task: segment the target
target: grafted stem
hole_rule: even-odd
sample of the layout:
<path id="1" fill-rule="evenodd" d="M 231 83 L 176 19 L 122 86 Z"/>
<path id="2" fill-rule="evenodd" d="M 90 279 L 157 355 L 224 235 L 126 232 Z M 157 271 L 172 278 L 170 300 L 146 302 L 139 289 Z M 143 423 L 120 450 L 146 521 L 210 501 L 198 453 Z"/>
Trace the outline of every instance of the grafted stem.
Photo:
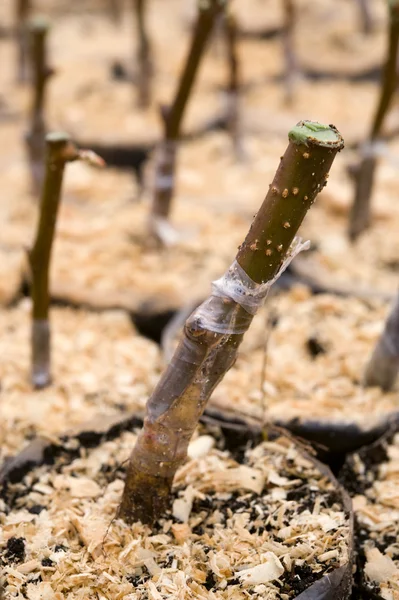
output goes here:
<path id="1" fill-rule="evenodd" d="M 383 123 L 390 107 L 397 84 L 397 68 L 399 33 L 399 0 L 388 0 L 390 12 L 387 55 L 380 90 L 380 94 L 369 137 L 363 149 L 363 155 L 359 164 L 355 169 L 354 177 L 355 181 L 355 194 L 349 218 L 349 238 L 353 241 L 371 225 L 371 200 L 377 160 L 374 150 L 375 143 L 381 134 Z"/>
<path id="2" fill-rule="evenodd" d="M 215 20 L 225 7 L 227 0 L 210 0 L 202 1 L 198 0 L 198 14 L 193 33 L 190 47 L 178 84 L 172 105 L 162 111 L 164 130 L 164 137 L 158 148 L 155 176 L 154 194 L 150 219 L 150 229 L 152 234 L 161 241 L 159 222 L 165 221 L 169 217 L 174 190 L 174 180 L 175 174 L 177 145 L 180 135 L 180 129 L 190 94 L 192 90 L 202 56 L 214 24 Z"/>
<path id="3" fill-rule="evenodd" d="M 146 21 L 147 0 L 133 0 L 134 13 L 138 35 L 137 60 L 138 69 L 137 78 L 138 102 L 138 107 L 143 108 L 148 107 L 151 101 L 151 83 L 152 73 L 151 46 L 149 38 L 147 34 Z"/>
<path id="4" fill-rule="evenodd" d="M 236 302 L 223 284 L 221 293 L 214 292 L 186 321 L 183 337 L 170 363 L 148 402 L 145 421 L 129 463 L 124 491 L 118 514 L 128 522 L 140 521 L 151 523 L 169 506 L 171 485 L 176 471 L 185 460 L 189 441 L 209 398 L 215 387 L 234 363 L 239 345 L 253 318 L 253 311 L 243 306 L 246 295 L 242 293 L 242 271 L 251 278 L 250 286 L 271 282 L 283 264 L 299 226 L 318 193 L 326 183 L 329 170 L 336 154 L 343 146 L 342 138 L 336 129 L 311 122 L 301 122 L 289 132 L 289 144 L 265 199 L 236 258 L 237 263 L 228 271 L 238 278 L 236 287 L 242 303 Z"/>
<path id="5" fill-rule="evenodd" d="M 80 159 L 96 164 L 101 165 L 101 159 L 87 151 L 79 151 L 66 134 L 61 132 L 48 134 L 45 141 L 46 145 L 46 165 L 45 178 L 41 196 L 41 202 L 39 220 L 34 243 L 29 255 L 29 260 L 31 271 L 32 323 L 32 382 L 35 388 L 42 388 L 50 384 L 51 378 L 50 358 L 49 291 L 49 273 L 52 248 L 60 199 L 65 163 Z"/>
<path id="6" fill-rule="evenodd" d="M 46 84 L 48 79 L 52 72 L 47 63 L 47 36 L 49 28 L 48 21 L 41 19 L 36 19 L 29 24 L 30 55 L 33 80 L 33 92 L 30 121 L 30 129 L 26 136 L 26 140 L 28 151 L 31 172 L 32 186 L 33 193 L 37 196 L 40 192 L 42 187 L 44 175 L 45 136 L 46 132 L 45 117 L 45 112 Z"/>
<path id="7" fill-rule="evenodd" d="M 399 293 L 387 319 L 384 330 L 375 347 L 365 371 L 364 384 L 368 387 L 377 386 L 386 391 L 390 391 L 394 386 L 399 370 Z"/>

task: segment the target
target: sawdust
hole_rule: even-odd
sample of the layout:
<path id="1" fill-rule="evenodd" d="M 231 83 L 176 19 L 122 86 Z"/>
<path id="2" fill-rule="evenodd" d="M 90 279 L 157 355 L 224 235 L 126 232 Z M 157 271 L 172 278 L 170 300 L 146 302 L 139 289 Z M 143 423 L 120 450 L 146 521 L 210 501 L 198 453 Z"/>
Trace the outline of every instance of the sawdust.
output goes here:
<path id="1" fill-rule="evenodd" d="M 359 487 L 366 487 L 364 494 L 354 495 L 353 504 L 359 531 L 359 549 L 364 565 L 362 575 L 362 579 L 366 589 L 370 589 L 377 593 L 385 600 L 397 600 L 399 596 L 399 445 L 399 436 L 397 432 L 391 439 L 379 444 L 378 453 L 369 451 L 370 456 L 366 457 L 364 453 L 360 455 L 355 455 L 353 462 L 355 475 L 358 481 Z"/>
<path id="2" fill-rule="evenodd" d="M 94 598 L 160 599 L 168 597 L 241 600 L 247 597 L 288 600 L 321 576 L 347 564 L 350 529 L 347 514 L 333 483 L 324 475 L 284 437 L 264 442 L 245 453 L 244 464 L 239 465 L 227 451 L 214 448 L 187 462 L 176 475 L 174 510 L 156 523 L 152 531 L 138 523 L 128 527 L 122 521 L 112 521 L 123 485 L 120 465 L 127 458 L 137 436 L 130 432 L 91 451 L 83 451 L 81 457 L 55 470 L 42 467 L 29 473 L 22 483 L 9 486 L 2 505 L 0 543 L 3 550 L 3 577 L 8 597 L 46 598 L 50 600 Z M 234 472 L 244 468 L 266 483 L 255 492 L 252 486 L 238 480 Z M 173 516 L 177 502 L 184 499 L 190 503 L 183 522 Z M 9 513 L 6 504 L 15 498 L 13 509 Z M 284 479 L 284 485 L 275 482 L 276 475 Z M 209 484 L 203 485 L 205 474 Z"/>
<path id="3" fill-rule="evenodd" d="M 30 383 L 30 301 L 24 300 L 14 308 L 0 311 L 0 352 L 2 359 L 0 366 L 1 389 L 0 394 L 0 444 L 2 457 L 15 453 L 35 435 L 41 435 L 53 439 L 79 424 L 92 419 L 97 415 L 111 415 L 124 411 L 143 411 L 146 401 L 158 378 L 160 369 L 160 359 L 157 345 L 139 335 L 126 314 L 120 311 L 110 311 L 98 314 L 64 308 L 53 308 L 51 312 L 53 359 L 53 384 L 44 390 L 34 391 Z"/>
<path id="4" fill-rule="evenodd" d="M 378 388 L 363 388 L 362 383 L 363 371 L 369 356 L 383 328 L 390 304 L 376 299 L 367 301 L 321 294 L 314 296 L 304 286 L 298 286 L 289 291 L 273 297 L 262 312 L 256 316 L 240 350 L 239 358 L 212 396 L 211 405 L 249 415 L 261 421 L 267 419 L 286 423 L 294 419 L 298 422 L 309 420 L 339 425 L 353 423 L 366 431 L 384 419 L 397 413 L 399 409 L 399 396 L 396 388 L 390 393 L 384 393 Z M 263 382 L 263 371 L 268 314 L 271 309 L 275 315 L 276 326 L 271 330 L 267 348 L 265 377 Z"/>

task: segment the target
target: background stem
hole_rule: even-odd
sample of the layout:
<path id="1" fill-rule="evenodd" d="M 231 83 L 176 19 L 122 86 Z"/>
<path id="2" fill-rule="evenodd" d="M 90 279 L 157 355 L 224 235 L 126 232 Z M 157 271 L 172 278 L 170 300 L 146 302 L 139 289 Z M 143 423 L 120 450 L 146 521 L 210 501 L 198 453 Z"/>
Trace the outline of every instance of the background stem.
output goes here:
<path id="1" fill-rule="evenodd" d="M 51 73 L 47 63 L 47 37 L 49 26 L 45 20 L 37 19 L 29 25 L 29 36 L 31 65 L 33 80 L 33 97 L 32 102 L 30 128 L 26 138 L 31 172 L 32 186 L 33 193 L 37 196 L 41 191 L 44 175 L 45 138 L 46 130 L 44 113 L 45 111 L 45 91 L 47 80 Z"/>
<path id="2" fill-rule="evenodd" d="M 41 388 L 49 385 L 51 379 L 50 368 L 49 285 L 49 274 L 51 254 L 60 199 L 65 163 L 78 157 L 78 151 L 71 143 L 68 135 L 63 133 L 55 133 L 46 135 L 46 167 L 45 178 L 42 193 L 39 220 L 34 244 L 29 254 L 29 259 L 32 280 L 31 285 L 32 309 L 32 382 L 35 387 Z"/>
<path id="3" fill-rule="evenodd" d="M 359 14 L 360 21 L 362 30 L 365 35 L 369 35 L 373 30 L 373 19 L 370 6 L 370 0 L 356 0 L 358 6 Z"/>
<path id="4" fill-rule="evenodd" d="M 394 0 L 390 4 L 390 16 L 388 34 L 388 43 L 387 56 L 382 78 L 379 100 L 373 120 L 365 155 L 361 159 L 359 166 L 355 168 L 355 194 L 349 217 L 349 228 L 348 232 L 350 240 L 354 241 L 371 225 L 371 200 L 377 160 L 372 154 L 372 146 L 381 134 L 382 126 L 391 104 L 393 95 L 397 86 L 397 68 L 399 33 L 399 2 Z"/>
<path id="5" fill-rule="evenodd" d="M 232 140 L 235 153 L 239 159 L 243 156 L 242 146 L 240 137 L 239 116 L 239 90 L 240 86 L 239 79 L 239 59 L 237 45 L 238 47 L 238 30 L 236 18 L 232 13 L 226 11 L 223 20 L 223 27 L 225 35 L 227 55 L 228 69 L 227 100 L 227 112 L 226 117 L 228 130 Z"/>
<path id="6" fill-rule="evenodd" d="M 226 3 L 224 0 L 210 0 L 206 3 L 198 3 L 198 14 L 191 41 L 191 45 L 181 74 L 172 105 L 163 111 L 164 137 L 158 149 L 158 159 L 156 164 L 155 185 L 150 226 L 153 234 L 159 238 L 156 225 L 158 218 L 167 219 L 169 215 L 174 191 L 174 179 L 176 160 L 177 143 L 180 136 L 180 129 L 189 97 L 191 93 L 200 62 L 215 21 L 224 8 Z"/>
<path id="7" fill-rule="evenodd" d="M 138 35 L 137 62 L 138 68 L 137 79 L 138 101 L 138 107 L 143 108 L 148 107 L 151 101 L 151 78 L 152 74 L 151 47 L 149 38 L 147 34 L 145 17 L 146 19 L 147 0 L 133 0 L 134 13 Z"/>
<path id="8" fill-rule="evenodd" d="M 23 83 L 27 81 L 28 77 L 28 52 L 27 27 L 26 27 L 28 18 L 31 11 L 31 0 L 14 0 L 16 9 L 15 15 L 16 29 L 17 53 L 17 81 Z"/>
<path id="9" fill-rule="evenodd" d="M 376 345 L 365 371 L 364 384 L 369 387 L 376 386 L 380 387 L 383 391 L 390 391 L 394 385 L 399 371 L 399 293 L 394 305 L 387 319 L 384 330 Z"/>
<path id="10" fill-rule="evenodd" d="M 283 0 L 284 16 L 284 22 L 282 30 L 282 38 L 284 54 L 285 68 L 284 78 L 285 90 L 285 100 L 287 104 L 291 104 L 293 100 L 293 95 L 294 81 L 297 74 L 297 61 L 294 48 L 294 36 L 295 16 L 296 14 L 294 0 Z"/>
<path id="11" fill-rule="evenodd" d="M 212 294 L 186 321 L 183 337 L 169 365 L 148 402 L 144 427 L 138 438 L 129 463 L 123 495 L 118 514 L 129 523 L 138 520 L 151 524 L 168 507 L 172 482 L 176 471 L 186 458 L 188 444 L 211 393 L 235 361 L 238 348 L 254 315 L 227 295 Z M 236 258 L 239 264 L 255 283 L 271 281 L 281 267 L 295 235 L 307 211 L 326 182 L 329 170 L 336 154 L 343 146 L 342 138 L 335 128 L 303 121 L 288 134 L 290 141 L 267 195 Z"/>

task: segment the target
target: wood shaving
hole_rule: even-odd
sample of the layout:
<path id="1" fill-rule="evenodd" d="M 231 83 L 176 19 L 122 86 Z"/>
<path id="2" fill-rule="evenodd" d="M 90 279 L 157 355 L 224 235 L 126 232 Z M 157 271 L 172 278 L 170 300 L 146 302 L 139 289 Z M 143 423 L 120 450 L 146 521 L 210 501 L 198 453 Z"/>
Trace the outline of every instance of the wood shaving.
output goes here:
<path id="1" fill-rule="evenodd" d="M 371 590 L 386 600 L 396 600 L 399 587 L 399 500 L 397 491 L 399 487 L 399 433 L 389 435 L 369 449 L 359 452 L 351 462 L 347 477 L 352 480 L 351 485 L 354 492 L 359 492 L 355 495 L 353 504 L 358 528 L 358 540 L 363 582 L 367 590 Z"/>
<path id="2" fill-rule="evenodd" d="M 57 436 L 77 428 L 84 422 L 92 420 L 91 430 L 95 430 L 95 419 L 97 415 L 107 416 L 127 411 L 143 413 L 146 401 L 158 379 L 161 366 L 158 348 L 156 344 L 140 336 L 132 325 L 129 316 L 121 311 L 109 311 L 102 313 L 89 313 L 85 311 L 54 307 L 51 312 L 52 336 L 52 366 L 53 384 L 44 390 L 34 391 L 29 381 L 30 365 L 30 300 L 23 300 L 17 307 L 0 311 L 0 351 L 2 358 L 0 365 L 1 388 L 0 393 L 0 449 L 3 457 L 18 452 L 34 435 L 42 435 L 57 442 Z"/>
<path id="3" fill-rule="evenodd" d="M 298 422 L 310 420 L 339 425 L 353 423 L 363 430 L 368 430 L 399 411 L 399 396 L 396 388 L 392 393 L 384 393 L 378 388 L 363 388 L 362 383 L 363 372 L 369 356 L 382 330 L 389 311 L 389 303 L 378 300 L 363 301 L 355 298 L 345 298 L 323 294 L 312 296 L 309 290 L 302 286 L 296 286 L 290 292 L 281 293 L 270 299 L 270 303 L 255 319 L 243 342 L 238 359 L 214 393 L 210 405 L 220 410 L 234 411 L 263 421 L 267 419 L 284 423 L 294 420 Z M 277 323 L 271 331 L 267 347 L 267 361 L 264 381 L 263 372 L 265 352 L 266 320 L 271 304 L 276 314 Z"/>
<path id="4" fill-rule="evenodd" d="M 399 239 L 397 233 L 399 226 L 399 212 L 394 200 L 396 196 L 390 185 L 390 169 L 387 173 L 380 163 L 377 167 L 377 176 L 380 180 L 374 187 L 372 206 L 373 212 L 371 227 L 364 232 L 354 244 L 349 240 L 347 233 L 350 204 L 349 198 L 345 203 L 345 207 L 342 213 L 337 213 L 334 209 L 334 201 L 327 201 L 335 184 L 329 185 L 326 202 L 316 204 L 315 209 L 310 212 L 302 228 L 302 235 L 312 240 L 316 251 L 299 255 L 296 267 L 298 272 L 305 273 L 328 289 L 351 290 L 354 295 L 379 293 L 394 295 L 397 287 L 398 273 Z M 397 140 L 392 145 L 392 156 L 396 155 L 399 146 Z M 325 234 L 322 224 L 329 222 L 328 234 Z"/>
<path id="5" fill-rule="evenodd" d="M 165 597 L 244 600 L 249 590 L 253 599 L 288 600 L 310 585 L 309 571 L 319 578 L 348 562 L 349 521 L 333 484 L 296 450 L 292 442 L 282 437 L 246 450 L 242 465 L 236 463 L 234 457 L 221 447 L 209 449 L 207 454 L 189 460 L 179 471 L 174 490 L 174 509 L 178 500 L 190 498 L 193 504 L 184 524 L 171 512 L 159 520 L 151 530 L 139 523 L 129 526 L 113 519 L 123 487 L 122 468 L 111 468 L 125 460 L 136 439 L 136 433 L 124 432 L 119 439 L 106 442 L 92 451 L 82 450 L 81 456 L 64 465 L 58 464 L 55 469 L 45 466 L 32 470 L 21 483 L 10 484 L 3 494 L 5 502 L 0 514 L 0 548 L 4 569 L 3 581 L 9 598 L 28 596 L 75 600 L 96 597 L 136 600 Z M 257 470 L 266 483 L 260 493 L 232 488 L 230 479 L 219 478 L 219 473 L 245 468 L 250 472 Z M 70 485 L 71 477 L 85 486 L 89 475 L 102 492 L 95 497 L 76 495 Z M 279 487 L 269 481 L 269 472 L 291 480 L 291 486 L 282 488 L 279 497 L 272 492 Z M 37 493 L 34 487 L 39 481 L 53 490 L 48 494 Z M 318 517 L 325 517 L 335 524 L 326 531 Z M 318 498 L 318 515 L 312 516 L 315 492 Z M 210 474 L 206 492 L 202 492 L 204 473 Z M 291 529 L 291 538 L 280 535 L 281 528 Z M 10 554 L 12 547 L 20 549 L 20 554 Z"/>

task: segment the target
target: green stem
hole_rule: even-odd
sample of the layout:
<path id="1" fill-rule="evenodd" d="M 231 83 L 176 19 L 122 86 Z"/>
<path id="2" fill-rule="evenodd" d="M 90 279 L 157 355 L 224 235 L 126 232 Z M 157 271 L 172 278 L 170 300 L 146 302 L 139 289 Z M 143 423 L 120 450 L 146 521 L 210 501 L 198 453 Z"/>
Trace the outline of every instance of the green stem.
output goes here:
<path id="1" fill-rule="evenodd" d="M 49 288 L 49 274 L 52 248 L 60 199 L 64 171 L 66 163 L 80 159 L 85 160 L 93 164 L 101 165 L 100 158 L 88 151 L 77 150 L 67 134 L 59 132 L 46 135 L 46 166 L 44 184 L 42 190 L 39 220 L 35 240 L 29 255 L 29 260 L 31 272 L 32 321 L 32 381 L 34 386 L 40 388 L 47 386 L 51 382 L 50 365 L 50 341 L 49 308 L 50 301 Z"/>
<path id="2" fill-rule="evenodd" d="M 244 306 L 248 294 L 243 294 L 240 267 L 244 270 L 244 278 L 250 276 L 252 286 L 272 281 L 281 268 L 296 233 L 307 211 L 326 182 L 329 170 L 336 154 L 343 146 L 343 140 L 336 129 L 309 122 L 302 122 L 289 133 L 289 144 L 265 199 L 236 258 L 238 265 L 231 266 L 229 273 L 239 278 L 232 286 L 242 302 L 235 301 L 230 287 L 220 286 L 186 321 L 183 337 L 169 365 L 148 402 L 145 421 L 129 463 L 124 491 L 118 514 L 128 522 L 141 521 L 151 523 L 169 506 L 172 481 L 176 471 L 186 458 L 188 444 L 212 391 L 235 361 L 238 348 L 255 312 Z"/>
<path id="3" fill-rule="evenodd" d="M 174 179 L 177 143 L 180 136 L 180 129 L 186 107 L 198 70 L 199 65 L 216 18 L 224 9 L 227 0 L 198 0 L 198 15 L 185 64 L 180 77 L 173 104 L 164 111 L 164 138 L 158 150 L 158 158 L 156 166 L 154 193 L 151 218 L 151 226 L 153 233 L 157 235 L 155 224 L 158 218 L 167 219 L 169 215 L 174 191 Z"/>
<path id="4" fill-rule="evenodd" d="M 365 371 L 364 384 L 368 387 L 377 386 L 386 391 L 390 391 L 394 386 L 399 370 L 399 294 L 389 315 L 383 332 L 376 345 Z"/>
<path id="5" fill-rule="evenodd" d="M 31 172 L 33 193 L 37 196 L 40 192 L 43 183 L 44 173 L 45 138 L 46 130 L 44 113 L 45 111 L 45 96 L 46 84 L 51 72 L 47 63 L 47 54 L 46 50 L 49 25 L 44 19 L 36 19 L 30 23 L 29 29 L 30 51 L 33 79 L 33 94 L 30 129 L 26 137 Z"/>
<path id="6" fill-rule="evenodd" d="M 136 18 L 136 22 L 138 34 L 137 62 L 138 66 L 138 104 L 142 109 L 149 106 L 151 99 L 151 79 L 152 73 L 151 50 L 150 42 L 147 33 L 145 23 L 145 13 L 147 6 L 147 0 L 134 0 L 134 13 Z"/>
<path id="7" fill-rule="evenodd" d="M 369 139 L 366 145 L 365 154 L 362 158 L 359 165 L 355 170 L 355 194 L 349 218 L 349 228 L 348 233 L 351 241 L 355 241 L 371 224 L 371 197 L 375 178 L 376 160 L 373 151 L 373 143 L 380 137 L 383 124 L 391 103 L 397 84 L 397 66 L 399 35 L 399 0 L 389 0 L 390 12 L 387 55 L 381 86 L 381 91 L 376 111 L 372 123 Z"/>

